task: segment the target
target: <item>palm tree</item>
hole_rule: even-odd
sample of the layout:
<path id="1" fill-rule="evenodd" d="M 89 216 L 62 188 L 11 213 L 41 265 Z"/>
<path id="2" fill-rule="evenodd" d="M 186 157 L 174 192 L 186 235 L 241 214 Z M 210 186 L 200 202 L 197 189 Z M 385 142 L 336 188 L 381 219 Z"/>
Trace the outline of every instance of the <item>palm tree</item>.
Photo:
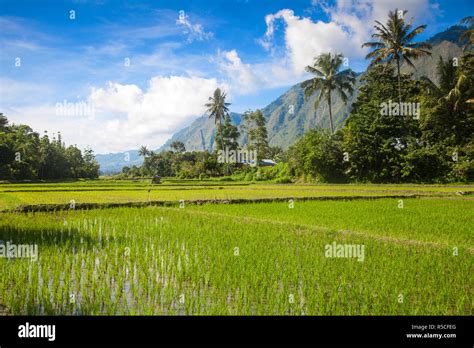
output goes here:
<path id="1" fill-rule="evenodd" d="M 465 103 L 474 104 L 474 98 L 472 98 L 473 92 L 473 80 L 472 76 L 474 75 L 474 52 L 471 50 L 474 45 L 474 16 L 470 16 L 461 20 L 461 23 L 468 25 L 468 29 L 461 35 L 461 39 L 466 40 L 466 44 L 463 49 L 464 53 L 461 59 L 461 65 L 459 66 L 457 79 L 454 86 L 449 93 L 447 99 L 454 102 L 454 110 L 458 111 L 462 103 L 462 95 L 466 94 L 469 96 Z"/>
<path id="2" fill-rule="evenodd" d="M 144 157 L 148 156 L 150 153 L 150 152 L 147 148 L 146 146 L 141 146 L 138 152 L 138 155 Z"/>
<path id="3" fill-rule="evenodd" d="M 353 91 L 353 85 L 355 82 L 355 74 L 349 70 L 339 72 L 343 59 L 342 54 L 332 55 L 329 53 L 323 53 L 315 58 L 313 66 L 307 66 L 305 70 L 317 76 L 300 84 L 303 89 L 304 87 L 304 96 L 306 101 L 315 91 L 319 90 L 319 95 L 315 102 L 315 110 L 319 105 L 320 101 L 325 97 L 329 107 L 329 113 L 331 132 L 334 133 L 334 128 L 333 124 L 331 103 L 332 97 L 331 92 L 335 90 L 337 91 L 344 103 L 347 103 L 348 97 L 345 91 L 352 95 Z"/>
<path id="4" fill-rule="evenodd" d="M 205 104 L 207 108 L 207 113 L 209 114 L 209 118 L 214 118 L 215 124 L 219 123 L 220 135 L 221 147 L 224 152 L 224 145 L 222 127 L 222 121 L 225 116 L 229 114 L 229 107 L 230 103 L 225 103 L 226 93 L 217 88 L 214 92 L 213 97 L 209 97 L 209 103 Z"/>
<path id="5" fill-rule="evenodd" d="M 392 64 L 395 60 L 397 67 L 398 88 L 399 102 L 401 102 L 401 91 L 400 66 L 403 59 L 409 66 L 416 69 L 411 59 L 417 59 L 423 56 L 431 55 L 430 49 L 431 45 L 425 42 L 420 42 L 416 43 L 412 42 L 414 38 L 425 30 L 426 25 L 421 25 L 412 30 L 412 24 L 405 22 L 404 17 L 407 11 L 400 11 L 397 9 L 394 11 L 390 11 L 386 25 L 376 20 L 374 27 L 376 31 L 371 37 L 379 41 L 367 42 L 361 46 L 375 49 L 367 55 L 365 59 L 372 59 L 371 65 L 379 63 Z"/>

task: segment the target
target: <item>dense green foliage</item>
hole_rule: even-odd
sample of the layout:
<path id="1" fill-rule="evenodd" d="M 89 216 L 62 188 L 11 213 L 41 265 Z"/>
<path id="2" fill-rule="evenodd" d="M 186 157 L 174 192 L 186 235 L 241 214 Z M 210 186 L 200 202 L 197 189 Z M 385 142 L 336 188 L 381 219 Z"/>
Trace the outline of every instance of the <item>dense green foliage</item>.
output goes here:
<path id="1" fill-rule="evenodd" d="M 9 124 L 7 118 L 2 114 L 0 114 L 0 180 L 41 180 L 71 178 L 97 178 L 99 174 L 99 166 L 96 162 L 93 153 L 91 149 L 86 149 L 83 154 L 76 146 L 70 146 L 66 147 L 59 133 L 57 138 L 50 140 L 47 134 L 41 136 L 26 125 L 21 125 Z"/>
<path id="2" fill-rule="evenodd" d="M 266 158 L 269 153 L 268 136 L 266 125 L 266 121 L 260 109 L 255 110 L 257 111 L 248 111 L 244 113 L 243 120 L 243 128 L 246 133 L 246 145 L 249 150 L 255 150 L 257 153 L 257 158 L 261 160 Z"/>
<path id="3" fill-rule="evenodd" d="M 373 64 L 361 79 L 363 83 L 344 128 L 331 137 L 320 130 L 308 133 L 290 149 L 290 163 L 296 174 L 310 180 L 336 182 L 344 178 L 351 181 L 374 182 L 466 182 L 474 180 L 474 114 L 472 106 L 474 102 L 474 57 L 472 50 L 472 35 L 467 35 L 471 40 L 466 46 L 462 57 L 445 61 L 440 56 L 437 70 L 439 85 L 435 84 L 427 78 L 415 79 L 409 74 L 400 74 L 399 63 L 401 59 L 408 61 L 426 53 L 430 45 L 409 43 L 424 26 L 419 27 L 408 34 L 409 29 L 391 12 L 392 29 L 403 27 L 403 31 L 398 33 L 401 44 L 399 52 L 378 42 L 366 44 L 376 49 L 367 57 L 374 58 L 374 63 L 387 63 L 383 65 Z M 389 34 L 384 27 L 375 37 L 382 39 Z M 414 51 L 404 50 L 403 45 L 414 48 Z M 396 72 L 389 62 L 396 61 Z M 471 27 L 466 33 L 472 33 L 472 20 Z M 402 108 L 410 113 L 402 113 Z M 396 84 L 393 76 L 397 76 Z"/>
<path id="4" fill-rule="evenodd" d="M 341 148 L 340 133 L 332 136 L 328 131 L 319 129 L 309 132 L 303 137 L 293 146 L 289 149 L 289 163 L 295 176 L 304 178 L 308 181 L 314 179 L 319 182 L 326 182 L 330 181 L 339 182 L 345 181 L 344 170 L 343 165 L 344 155 Z"/>
<path id="5" fill-rule="evenodd" d="M 225 149 L 232 150 L 237 150 L 239 147 L 238 139 L 240 135 L 238 128 L 232 124 L 230 116 L 226 115 L 224 118 L 224 123 L 222 127 L 218 127 L 216 133 L 216 139 L 222 139 L 222 143 L 216 141 L 216 150 L 221 150 Z M 223 143 L 224 148 L 221 147 Z"/>
<path id="6" fill-rule="evenodd" d="M 364 83 L 346 123 L 346 127 L 330 138 L 323 130 L 316 130 L 307 134 L 290 149 L 291 164 L 299 175 L 321 181 L 338 182 L 343 177 L 351 181 L 374 182 L 464 182 L 474 180 L 474 119 L 471 107 L 466 101 L 472 97 L 472 75 L 470 85 L 460 99 L 455 110 L 455 102 L 450 102 L 449 95 L 461 72 L 462 64 L 454 73 L 445 67 L 451 62 L 441 63 L 440 74 L 448 70 L 441 79 L 441 87 L 434 88 L 430 83 L 424 80 L 414 80 L 408 75 L 401 75 L 402 100 L 406 103 L 418 108 L 418 115 L 382 115 L 381 104 L 392 102 L 397 96 L 397 86 L 393 82 L 393 67 L 374 66 L 363 78 Z"/>

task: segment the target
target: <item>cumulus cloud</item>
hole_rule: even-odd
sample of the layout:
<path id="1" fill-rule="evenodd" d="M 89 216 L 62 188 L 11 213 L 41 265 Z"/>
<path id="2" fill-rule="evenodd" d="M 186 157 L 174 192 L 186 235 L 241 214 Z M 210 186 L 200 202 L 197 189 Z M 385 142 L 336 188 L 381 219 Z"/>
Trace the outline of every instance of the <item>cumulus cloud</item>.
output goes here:
<path id="1" fill-rule="evenodd" d="M 109 82 L 107 88 L 93 88 L 89 97 L 89 101 L 99 108 L 110 111 L 127 113 L 141 103 L 143 98 L 143 92 L 137 85 L 121 85 L 123 84 Z"/>
<path id="2" fill-rule="evenodd" d="M 251 65 L 243 63 L 235 49 L 228 51 L 218 51 L 219 65 L 220 70 L 225 73 L 232 83 L 233 87 L 240 93 L 246 93 L 255 91 L 261 86 L 260 79 L 254 71 Z"/>
<path id="3" fill-rule="evenodd" d="M 55 105 L 41 105 L 7 108 L 6 115 L 17 123 L 21 122 L 32 126 L 35 131 L 42 132 L 45 128 L 52 132 L 60 130 L 68 144 L 76 144 L 83 148 L 88 145 L 92 145 L 97 153 L 118 152 L 136 148 L 142 145 L 146 145 L 150 148 L 154 149 L 160 146 L 174 133 L 192 122 L 194 118 L 201 116 L 206 112 L 204 105 L 217 87 L 227 90 L 229 86 L 218 83 L 216 79 L 209 79 L 190 76 L 172 76 L 168 77 L 156 76 L 151 79 L 145 90 L 134 84 L 126 85 L 111 82 L 101 88 L 93 88 L 86 100 L 77 102 L 83 102 L 94 108 L 94 115 L 68 114 L 58 115 Z"/>
<path id="4" fill-rule="evenodd" d="M 175 23 L 184 28 L 184 34 L 188 35 L 187 41 L 190 42 L 195 41 L 193 40 L 202 41 L 207 40 L 213 37 L 213 32 L 206 32 L 201 24 L 197 23 L 193 24 L 189 21 L 189 17 L 182 11 L 179 15 L 178 21 L 177 19 Z"/>
<path id="5" fill-rule="evenodd" d="M 205 111 L 204 105 L 217 87 L 226 88 L 213 79 L 194 77 L 173 76 L 169 77 L 157 76 L 150 80 L 148 88 L 144 91 L 135 85 L 123 85 L 116 83 L 109 83 L 106 88 L 93 89 L 88 100 L 95 105 L 98 116 L 107 115 L 106 129 L 102 134 L 98 134 L 99 140 L 114 150 L 122 150 L 146 144 L 153 148 L 162 145 L 175 131 L 192 122 L 193 118 L 203 115 Z"/>
<path id="6" fill-rule="evenodd" d="M 292 85 L 302 80 L 300 74 L 295 74 L 291 68 L 291 61 L 284 57 L 270 57 L 266 60 L 255 63 L 245 63 L 239 55 L 236 49 L 228 51 L 218 51 L 216 61 L 218 65 L 219 69 L 233 94 L 234 95 L 243 95 L 252 94 L 265 89 L 274 88 Z"/>
<path id="7" fill-rule="evenodd" d="M 273 14 L 268 14 L 265 18 L 267 28 L 264 36 L 259 42 L 265 49 L 274 51 L 274 37 L 276 29 L 275 22 L 281 19 L 284 23 L 285 55 L 290 59 L 292 68 L 295 74 L 302 74 L 305 66 L 312 63 L 314 57 L 323 52 L 341 53 L 352 59 L 362 59 L 368 51 L 360 46 L 369 39 L 372 31 L 374 20 L 384 21 L 389 11 L 397 8 L 409 10 L 407 16 L 422 19 L 430 19 L 432 7 L 428 0 L 413 1 L 409 0 L 337 0 L 334 6 L 329 6 L 327 1 L 313 1 L 313 5 L 319 6 L 326 12 L 330 19 L 329 21 L 314 21 L 310 18 L 297 16 L 291 9 L 283 9 Z"/>

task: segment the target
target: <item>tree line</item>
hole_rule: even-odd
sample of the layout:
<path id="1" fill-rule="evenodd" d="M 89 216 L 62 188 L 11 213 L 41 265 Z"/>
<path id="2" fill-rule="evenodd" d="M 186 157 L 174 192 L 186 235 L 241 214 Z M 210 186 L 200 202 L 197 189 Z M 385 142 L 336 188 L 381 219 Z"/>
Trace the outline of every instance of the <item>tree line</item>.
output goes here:
<path id="1" fill-rule="evenodd" d="M 184 179 L 207 178 L 235 174 L 249 169 L 241 163 L 234 162 L 226 163 L 219 162 L 219 151 L 226 150 L 238 150 L 244 148 L 250 151 L 257 151 L 259 160 L 271 157 L 282 152 L 281 148 L 269 147 L 268 142 L 268 137 L 265 118 L 260 110 L 253 111 L 249 110 L 245 112 L 242 118 L 242 134 L 238 127 L 233 124 L 227 108 L 230 104 L 225 102 L 225 94 L 218 88 L 210 99 L 212 106 L 208 105 L 209 117 L 215 119 L 216 129 L 214 136 L 214 151 L 186 151 L 185 144 L 179 141 L 173 142 L 170 146 L 170 150 L 157 153 L 148 149 L 143 145 L 139 150 L 139 155 L 145 159 L 141 166 L 123 167 L 122 174 L 127 177 L 149 177 L 154 175 L 178 177 Z M 244 139 L 244 146 L 239 145 L 240 136 Z M 220 104 L 222 108 L 216 106 L 215 104 Z"/>
<path id="2" fill-rule="evenodd" d="M 89 147 L 82 152 L 75 146 L 66 146 L 62 140 L 60 132 L 57 137 L 50 139 L 47 133 L 42 136 L 35 132 L 27 125 L 21 125 L 9 124 L 7 117 L 0 113 L 0 180 L 40 180 L 86 178 L 93 179 L 99 177 L 99 166 L 95 159 L 93 152 Z"/>

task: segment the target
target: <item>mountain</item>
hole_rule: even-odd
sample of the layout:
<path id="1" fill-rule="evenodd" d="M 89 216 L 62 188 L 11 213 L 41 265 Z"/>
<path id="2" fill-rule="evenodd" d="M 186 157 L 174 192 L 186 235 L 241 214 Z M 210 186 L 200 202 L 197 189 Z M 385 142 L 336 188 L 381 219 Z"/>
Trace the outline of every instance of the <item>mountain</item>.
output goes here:
<path id="1" fill-rule="evenodd" d="M 180 141 L 185 144 L 186 150 L 190 151 L 201 150 L 212 150 L 214 145 L 215 131 L 215 126 L 214 121 L 207 116 L 202 116 L 197 119 L 189 126 L 175 133 L 165 144 L 160 147 L 158 151 L 169 150 L 172 142 L 176 141 Z M 231 112 L 230 116 L 233 124 L 239 126 L 241 123 L 241 115 L 237 113 Z"/>
<path id="2" fill-rule="evenodd" d="M 432 80 L 433 82 L 438 83 L 439 79 L 436 72 L 436 66 L 438 63 L 440 55 L 445 60 L 449 58 L 461 57 L 463 52 L 462 48 L 465 43 L 461 39 L 460 37 L 467 28 L 463 26 L 453 26 L 448 29 L 433 36 L 433 37 L 426 41 L 432 45 L 431 56 L 422 57 L 415 61 L 416 70 L 414 70 L 406 64 L 402 64 L 401 72 L 412 72 L 415 78 L 419 78 L 425 76 Z"/>
<path id="3" fill-rule="evenodd" d="M 461 35 L 466 31 L 467 27 L 460 25 L 454 25 L 446 30 L 435 35 L 431 37 L 428 41 L 431 45 L 435 45 L 439 44 L 444 41 L 451 42 L 459 46 L 466 44 L 466 40 L 461 40 Z"/>
<path id="4" fill-rule="evenodd" d="M 124 166 L 132 167 L 134 165 L 138 166 L 142 164 L 143 160 L 138 154 L 138 150 L 131 150 L 121 153 L 97 154 L 96 153 L 95 157 L 100 166 L 100 170 L 102 174 L 112 174 L 121 172 Z"/>
<path id="5" fill-rule="evenodd" d="M 328 109 L 326 104 L 323 101 L 315 111 L 314 104 L 318 94 L 314 95 L 305 103 L 303 90 L 298 83 L 289 89 L 286 93 L 261 110 L 267 121 L 267 125 L 269 137 L 269 142 L 271 146 L 279 146 L 286 148 L 293 143 L 295 139 L 316 126 L 320 126 L 324 128 L 329 128 Z M 202 116 L 194 121 L 191 125 L 174 134 L 159 150 L 168 150 L 172 141 L 182 141 L 185 145 L 187 150 L 212 150 L 214 141 L 216 127 L 213 120 L 206 116 Z M 344 105 L 338 96 L 334 95 L 333 108 L 334 122 L 336 127 L 343 123 L 349 112 L 348 107 Z M 231 118 L 234 124 L 240 126 L 242 115 L 235 113 L 231 113 Z M 357 92 L 348 100 L 348 105 L 356 98 Z M 359 85 L 359 75 L 356 88 Z M 243 132 L 241 128 L 241 135 Z"/>
<path id="6" fill-rule="evenodd" d="M 302 88 L 297 84 L 291 88 L 285 93 L 261 110 L 267 121 L 267 125 L 270 145 L 287 148 L 296 141 L 296 139 L 309 130 L 315 127 L 329 128 L 328 107 L 323 101 L 315 111 L 314 104 L 317 94 L 313 95 L 309 100 L 305 102 Z M 436 74 L 436 66 L 440 56 L 445 59 L 462 56 L 462 43 L 460 39 L 461 34 L 467 29 L 462 26 L 454 26 L 433 36 L 428 41 L 432 46 L 432 55 L 418 59 L 414 63 L 416 67 L 415 71 L 404 63 L 401 68 L 402 72 L 408 72 L 413 73 L 415 78 L 426 76 L 438 84 L 438 78 Z M 173 141 L 180 141 L 184 143 L 187 150 L 211 150 L 214 144 L 215 130 L 214 121 L 206 116 L 198 118 L 189 125 L 173 135 L 158 151 L 167 150 Z M 355 91 L 345 105 L 337 94 L 333 94 L 333 101 L 332 106 L 335 129 L 342 127 L 350 111 L 351 104 L 357 97 L 361 79 L 365 73 L 357 74 Z M 137 156 L 137 161 L 123 162 L 123 154 L 96 155 L 103 172 L 109 172 L 120 171 L 121 167 L 125 165 L 130 166 L 134 164 L 138 165 L 143 161 Z M 231 113 L 233 124 L 240 125 L 242 115 L 235 113 Z M 131 155 L 135 151 L 128 151 Z"/>
<path id="7" fill-rule="evenodd" d="M 326 103 L 322 100 L 317 109 L 313 107 L 318 96 L 317 93 L 313 95 L 305 102 L 303 90 L 298 83 L 288 91 L 266 107 L 261 110 L 266 119 L 269 137 L 269 144 L 272 146 L 279 146 L 283 148 L 287 148 L 294 143 L 296 139 L 309 130 L 316 127 L 330 128 L 329 115 L 329 111 Z M 337 93 L 333 94 L 333 99 L 332 108 L 334 125 L 336 129 L 342 126 L 350 111 L 350 106 L 357 96 L 360 83 L 361 74 L 358 73 L 353 95 L 349 97 L 347 104 L 344 104 Z"/>

